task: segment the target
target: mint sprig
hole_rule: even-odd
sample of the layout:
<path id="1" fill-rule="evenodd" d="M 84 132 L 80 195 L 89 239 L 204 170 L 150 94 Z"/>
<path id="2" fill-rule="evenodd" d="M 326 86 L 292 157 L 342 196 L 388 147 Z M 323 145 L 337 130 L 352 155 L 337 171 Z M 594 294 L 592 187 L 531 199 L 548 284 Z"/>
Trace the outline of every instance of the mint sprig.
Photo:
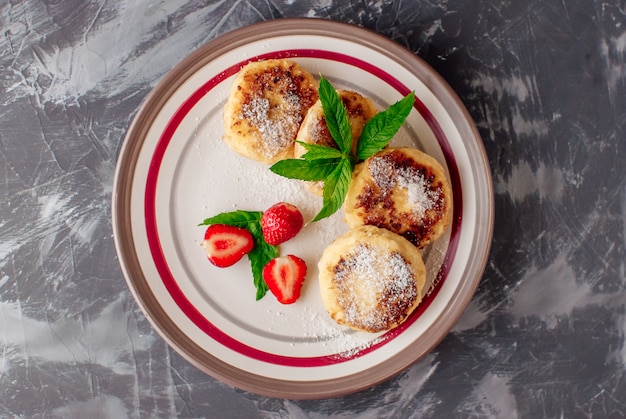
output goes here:
<path id="1" fill-rule="evenodd" d="M 388 144 L 390 140 L 397 132 L 408 116 L 412 108 L 415 101 L 415 96 L 414 92 L 410 92 L 407 96 L 392 105 L 384 111 L 377 114 L 368 121 L 364 127 L 357 145 L 356 156 L 359 161 L 364 160 L 382 150 Z"/>
<path id="2" fill-rule="evenodd" d="M 351 154 L 352 146 L 352 131 L 347 111 L 337 92 L 325 78 L 321 76 L 318 91 L 328 131 L 336 144 L 336 148 L 323 145 L 298 142 L 308 151 L 299 159 L 288 159 L 277 162 L 269 168 L 274 173 L 288 178 L 309 181 L 324 181 L 322 208 L 312 221 L 318 221 L 335 213 L 342 205 L 347 194 L 355 164 L 368 158 L 383 149 L 397 132 L 408 116 L 414 104 L 415 96 L 412 92 L 372 118 L 366 123 L 359 138 L 355 155 Z"/>
<path id="3" fill-rule="evenodd" d="M 340 208 L 344 201 L 350 184 L 352 173 L 354 167 L 351 159 L 342 159 L 331 173 L 324 179 L 323 194 L 323 206 L 312 222 L 318 221 L 333 214 Z"/>
<path id="4" fill-rule="evenodd" d="M 350 122 L 347 114 L 347 110 L 343 104 L 337 92 L 331 84 L 325 78 L 321 77 L 320 80 L 318 92 L 327 126 L 332 138 L 335 140 L 342 154 L 346 154 L 350 153 L 352 145 L 352 134 Z"/>
<path id="5" fill-rule="evenodd" d="M 247 255 L 250 262 L 253 276 L 253 280 L 256 290 L 256 299 L 257 301 L 264 297 L 268 289 L 262 275 L 263 268 L 268 262 L 279 255 L 279 247 L 268 244 L 264 239 L 261 224 L 261 220 L 263 213 L 258 211 L 249 211 L 237 210 L 237 211 L 221 213 L 215 216 L 206 219 L 198 226 L 218 224 L 225 224 L 248 229 L 252 235 L 254 240 L 254 247 Z"/>

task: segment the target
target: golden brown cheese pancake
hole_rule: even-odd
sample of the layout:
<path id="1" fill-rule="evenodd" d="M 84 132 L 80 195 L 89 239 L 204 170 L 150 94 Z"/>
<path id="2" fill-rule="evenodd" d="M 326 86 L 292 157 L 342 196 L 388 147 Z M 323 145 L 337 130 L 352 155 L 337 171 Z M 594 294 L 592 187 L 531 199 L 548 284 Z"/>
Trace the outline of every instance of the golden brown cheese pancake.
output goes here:
<path id="1" fill-rule="evenodd" d="M 274 59 L 248 63 L 242 68 L 235 78 L 224 109 L 224 140 L 237 153 L 263 163 L 272 164 L 279 160 L 293 157 L 295 139 L 299 128 L 308 110 L 318 99 L 317 84 L 313 76 L 294 61 L 283 59 Z"/>
<path id="2" fill-rule="evenodd" d="M 372 225 L 387 229 L 404 237 L 419 248 L 423 248 L 443 234 L 451 219 L 452 209 L 452 193 L 443 168 L 434 158 L 414 148 L 388 148 L 372 156 L 356 166 L 345 202 L 345 220 L 352 227 L 360 225 Z"/>
<path id="3" fill-rule="evenodd" d="M 398 326 L 412 313 L 422 300 L 426 270 L 419 250 L 404 238 L 387 230 L 371 226 L 361 226 L 350 230 L 326 248 L 318 264 L 319 270 L 319 282 L 322 299 L 330 316 L 338 323 L 357 330 L 372 332 L 381 332 Z"/>

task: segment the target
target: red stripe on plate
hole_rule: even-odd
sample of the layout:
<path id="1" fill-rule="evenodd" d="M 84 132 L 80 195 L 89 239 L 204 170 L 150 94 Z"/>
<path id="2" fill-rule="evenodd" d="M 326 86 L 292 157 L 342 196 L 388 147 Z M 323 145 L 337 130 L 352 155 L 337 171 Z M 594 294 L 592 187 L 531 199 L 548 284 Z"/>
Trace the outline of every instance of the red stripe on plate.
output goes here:
<path id="1" fill-rule="evenodd" d="M 407 95 L 411 90 L 390 74 L 372 64 L 354 57 L 331 51 L 311 49 L 294 49 L 277 51 L 256 56 L 231 66 L 209 80 L 184 101 L 171 118 L 160 137 L 153 154 L 146 179 L 145 204 L 144 210 L 148 243 L 154 263 L 164 285 L 172 298 L 181 310 L 196 326 L 213 339 L 233 351 L 257 360 L 273 364 L 294 367 L 316 367 L 332 365 L 360 357 L 383 346 L 410 327 L 429 306 L 437 295 L 449 271 L 458 247 L 462 215 L 462 196 L 459 171 L 450 145 L 439 123 L 422 101 L 417 97 L 414 107 L 424 119 L 434 134 L 442 150 L 450 173 L 454 199 L 452 232 L 446 255 L 437 277 L 435 286 L 409 318 L 402 325 L 385 333 L 369 346 L 361 350 L 315 357 L 296 357 L 276 354 L 260 350 L 235 339 L 217 327 L 200 312 L 189 300 L 179 286 L 168 265 L 161 244 L 156 221 L 156 192 L 159 172 L 166 151 L 176 131 L 188 113 L 204 96 L 221 83 L 238 72 L 241 67 L 249 62 L 267 59 L 304 57 L 331 60 L 357 67 L 383 80 L 403 96 Z"/>

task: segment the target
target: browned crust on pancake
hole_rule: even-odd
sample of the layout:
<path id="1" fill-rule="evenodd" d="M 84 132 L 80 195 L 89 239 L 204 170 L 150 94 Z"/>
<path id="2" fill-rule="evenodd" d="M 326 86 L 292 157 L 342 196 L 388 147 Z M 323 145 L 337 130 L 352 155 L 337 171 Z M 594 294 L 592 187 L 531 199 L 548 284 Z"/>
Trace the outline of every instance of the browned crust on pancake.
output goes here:
<path id="1" fill-rule="evenodd" d="M 307 111 L 318 99 L 316 83 L 312 75 L 295 62 L 290 60 L 277 59 L 250 63 L 242 68 L 233 83 L 224 113 L 225 133 L 224 138 L 236 152 L 264 163 L 273 163 L 281 159 L 293 157 L 293 146 L 298 130 Z"/>
<path id="2" fill-rule="evenodd" d="M 421 301 L 425 278 L 425 268 L 418 249 L 402 237 L 387 230 L 371 226 L 361 226 L 351 230 L 333 242 L 325 251 L 318 265 L 320 272 L 320 287 L 322 298 L 329 313 L 334 320 L 353 329 L 369 332 L 378 332 L 391 329 L 403 323 Z"/>
<path id="3" fill-rule="evenodd" d="M 440 164 L 433 158 L 418 150 L 409 148 L 390 148 L 374 155 L 358 166 L 355 170 L 346 202 L 346 221 L 352 226 L 363 224 L 385 228 L 404 237 L 416 246 L 422 248 L 441 236 L 450 222 L 452 210 L 452 200 L 451 189 Z"/>

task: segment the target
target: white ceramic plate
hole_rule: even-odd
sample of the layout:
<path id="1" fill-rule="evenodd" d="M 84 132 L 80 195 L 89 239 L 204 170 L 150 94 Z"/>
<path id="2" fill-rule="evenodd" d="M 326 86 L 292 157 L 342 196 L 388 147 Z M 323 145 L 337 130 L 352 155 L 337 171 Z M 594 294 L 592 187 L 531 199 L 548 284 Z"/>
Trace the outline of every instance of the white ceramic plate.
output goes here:
<path id="1" fill-rule="evenodd" d="M 445 82 L 419 58 L 380 35 L 352 26 L 323 20 L 285 19 L 253 25 L 227 34 L 202 47 L 169 72 L 148 97 L 132 123 L 119 156 L 113 195 L 113 221 L 118 255 L 130 289 L 156 330 L 183 356 L 205 372 L 242 389 L 266 395 L 289 398 L 320 398 L 350 393 L 389 378 L 422 357 L 446 335 L 469 302 L 483 271 L 491 240 L 493 221 L 493 193 L 488 165 L 478 133 L 461 102 Z M 382 109 L 414 90 L 419 100 L 392 144 L 416 146 L 438 159 L 446 169 L 454 192 L 454 217 L 448 232 L 425 252 L 430 292 L 421 305 L 403 325 L 386 333 L 372 334 L 350 331 L 334 323 L 325 312 L 317 285 L 317 261 L 325 247 L 348 228 L 342 223 L 342 210 L 327 220 L 306 226 L 302 233 L 281 247 L 281 254 L 293 253 L 306 260 L 309 270 L 301 299 L 294 305 L 282 306 L 270 293 L 257 302 L 247 258 L 227 270 L 213 267 L 206 259 L 201 244 L 204 228 L 197 226 L 204 218 L 235 209 L 261 211 L 279 201 L 291 202 L 301 209 L 307 221 L 321 208 L 320 198 L 311 195 L 298 181 L 284 179 L 271 173 L 266 166 L 237 155 L 222 142 L 222 111 L 234 74 L 248 61 L 270 58 L 291 58 L 316 75 L 323 74 L 337 88 L 350 88 L 370 97 Z"/>

